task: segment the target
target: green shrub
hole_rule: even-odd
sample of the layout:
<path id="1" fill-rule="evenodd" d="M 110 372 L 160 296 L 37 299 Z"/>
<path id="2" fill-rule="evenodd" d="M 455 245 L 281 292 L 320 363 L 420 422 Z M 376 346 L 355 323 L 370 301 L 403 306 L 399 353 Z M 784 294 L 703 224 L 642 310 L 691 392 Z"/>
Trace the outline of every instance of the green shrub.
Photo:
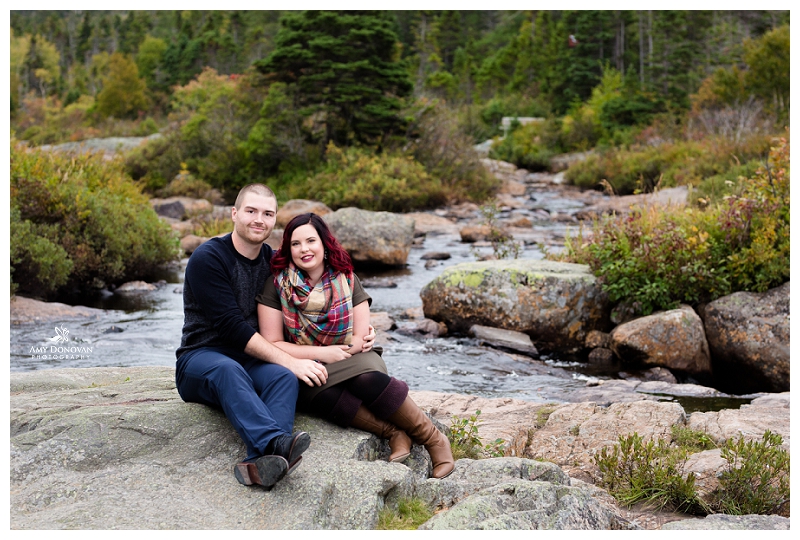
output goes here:
<path id="1" fill-rule="evenodd" d="M 502 457 L 505 453 L 505 441 L 499 438 L 485 445 L 479 435 L 479 430 L 480 422 L 478 418 L 482 411 L 478 410 L 468 418 L 459 418 L 454 416 L 451 421 L 450 434 L 449 438 L 453 455 L 456 460 L 461 458 L 478 459 L 485 457 Z"/>
<path id="2" fill-rule="evenodd" d="M 713 495 L 714 505 L 720 512 L 737 515 L 754 514 L 777 514 L 788 515 L 790 496 L 789 453 L 781 447 L 782 437 L 767 430 L 763 435 L 761 441 L 746 441 L 740 436 L 737 441 L 729 440 L 721 447 L 721 455 L 729 464 L 719 477 L 719 487 Z"/>
<path id="3" fill-rule="evenodd" d="M 556 154 L 556 150 L 546 146 L 542 136 L 545 126 L 544 122 L 540 123 L 533 123 L 518 127 L 512 131 L 498 144 L 493 145 L 489 154 L 490 158 L 509 162 L 526 169 L 536 171 L 548 170 L 550 166 L 550 159 Z"/>
<path id="4" fill-rule="evenodd" d="M 617 445 L 612 446 L 610 452 L 606 446 L 593 459 L 599 470 L 599 484 L 623 504 L 629 507 L 641 501 L 661 509 L 666 509 L 689 513 L 707 513 L 707 508 L 697 497 L 694 474 L 690 473 L 684 477 L 683 468 L 687 455 L 686 451 L 671 446 L 662 439 L 646 441 L 636 433 L 626 436 L 619 436 Z"/>
<path id="5" fill-rule="evenodd" d="M 740 192 L 706 208 L 635 210 L 626 216 L 605 218 L 594 222 L 591 237 L 584 238 L 583 230 L 574 238 L 568 237 L 560 259 L 589 265 L 612 301 L 626 304 L 636 313 L 646 314 L 659 309 L 672 309 L 680 303 L 696 304 L 713 300 L 734 291 L 764 292 L 789 280 L 790 231 L 789 212 L 789 143 L 781 138 L 771 152 L 768 163 L 759 169 L 753 177 L 742 181 Z"/>
<path id="6" fill-rule="evenodd" d="M 723 173 L 711 176 L 705 179 L 694 189 L 690 193 L 690 203 L 699 207 L 704 207 L 710 204 L 721 202 L 726 197 L 732 195 L 739 195 L 746 184 L 748 179 L 753 177 L 756 173 L 761 164 L 756 160 L 751 160 L 742 165 L 736 165 Z"/>
<path id="7" fill-rule="evenodd" d="M 178 252 L 178 244 L 168 225 L 159 220 L 138 186 L 125 176 L 118 161 L 108 162 L 98 155 L 69 156 L 20 147 L 12 137 L 10 183 L 12 216 L 17 217 L 15 228 L 20 234 L 12 248 L 12 261 L 15 282 L 23 292 L 45 297 L 66 286 L 88 286 L 99 281 L 114 282 L 145 277 L 167 262 L 176 259 Z M 40 237 L 35 241 L 23 241 L 32 237 Z"/>
<path id="8" fill-rule="evenodd" d="M 589 265 L 600 280 L 611 301 L 629 303 L 635 312 L 648 314 L 655 310 L 676 308 L 679 303 L 694 304 L 728 294 L 730 289 L 727 273 L 719 266 L 727 252 L 724 236 L 712 213 L 689 209 L 676 212 L 669 212 L 651 209 L 635 211 L 624 217 L 606 217 L 594 223 L 591 238 L 584 240 L 582 229 L 576 238 L 567 238 L 563 259 Z"/>
<path id="9" fill-rule="evenodd" d="M 717 446 L 708 434 L 704 432 L 691 429 L 677 424 L 672 426 L 671 430 L 672 442 L 678 446 L 687 450 L 688 452 L 693 453 L 716 448 Z"/>
<path id="10" fill-rule="evenodd" d="M 163 188 L 180 172 L 183 154 L 181 149 L 179 132 L 172 130 L 166 132 L 164 136 L 148 140 L 147 143 L 132 150 L 125 156 L 125 171 L 135 180 L 140 181 L 146 191 L 153 194 L 158 190 Z"/>
<path id="11" fill-rule="evenodd" d="M 259 95 L 250 88 L 247 77 L 235 78 L 218 74 L 212 68 L 207 68 L 188 84 L 176 88 L 172 97 L 171 127 L 163 132 L 164 137 L 149 141 L 146 145 L 133 151 L 126 159 L 126 170 L 136 180 L 143 180 L 147 190 L 152 192 L 165 186 L 180 172 L 182 162 L 194 176 L 225 192 L 235 193 L 244 185 L 264 177 L 254 177 L 252 168 L 248 167 L 247 154 L 244 144 L 251 129 L 258 120 Z"/>
<path id="12" fill-rule="evenodd" d="M 378 530 L 415 530 L 433 516 L 433 512 L 428 507 L 422 499 L 415 497 L 410 498 L 401 498 L 398 502 L 396 510 L 386 506 L 380 511 L 376 528 Z"/>
<path id="13" fill-rule="evenodd" d="M 322 169 L 304 183 L 288 187 L 290 195 L 295 198 L 312 198 L 323 202 L 334 209 L 352 206 L 367 210 L 401 212 L 439 206 L 445 202 L 446 195 L 440 181 L 427 173 L 423 166 L 410 157 L 386 153 L 376 155 L 367 150 L 354 147 L 340 149 L 330 142 L 326 154 L 327 161 Z"/>
<path id="14" fill-rule="evenodd" d="M 213 186 L 202 180 L 197 178 L 186 170 L 183 167 L 179 174 L 161 190 L 157 193 L 161 197 L 183 196 L 195 198 L 208 198 Z"/>
<path id="15" fill-rule="evenodd" d="M 45 294 L 57 289 L 66 283 L 73 268 L 73 264 L 64 248 L 52 240 L 56 232 L 55 227 L 44 224 L 37 226 L 27 220 L 21 220 L 19 209 L 12 206 L 10 220 L 10 253 L 11 263 L 12 295 L 19 289 L 26 290 L 33 290 L 40 288 Z"/>
<path id="16" fill-rule="evenodd" d="M 664 188 L 685 185 L 697 186 L 706 178 L 725 173 L 739 163 L 765 156 L 769 148 L 769 138 L 762 136 L 754 136 L 737 144 L 721 138 L 711 138 L 700 141 L 691 141 L 625 149 L 616 149 L 596 154 L 570 167 L 565 174 L 565 179 L 576 186 L 600 190 L 603 179 L 610 183 L 617 195 L 631 194 L 637 191 L 649 192 L 658 187 Z"/>
<path id="17" fill-rule="evenodd" d="M 790 183 L 789 165 L 790 147 L 787 139 L 779 139 L 770 152 L 769 160 L 747 183 L 741 195 L 729 197 L 720 214 L 721 227 L 732 250 L 728 263 L 732 285 L 737 290 L 763 292 L 788 280 L 790 276 Z"/>

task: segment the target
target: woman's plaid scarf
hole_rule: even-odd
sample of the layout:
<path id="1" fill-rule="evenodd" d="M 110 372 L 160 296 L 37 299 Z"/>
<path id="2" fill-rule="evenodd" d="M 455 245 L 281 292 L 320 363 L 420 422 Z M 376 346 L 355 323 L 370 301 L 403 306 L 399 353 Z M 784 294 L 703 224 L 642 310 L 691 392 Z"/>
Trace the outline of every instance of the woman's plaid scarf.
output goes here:
<path id="1" fill-rule="evenodd" d="M 327 268 L 319 283 L 313 287 L 307 282 L 303 273 L 290 262 L 290 266 L 275 277 L 275 284 L 280 296 L 284 325 L 290 341 L 303 345 L 319 345 L 350 344 L 352 340 L 352 274 L 346 275 L 339 272 L 333 273 Z"/>

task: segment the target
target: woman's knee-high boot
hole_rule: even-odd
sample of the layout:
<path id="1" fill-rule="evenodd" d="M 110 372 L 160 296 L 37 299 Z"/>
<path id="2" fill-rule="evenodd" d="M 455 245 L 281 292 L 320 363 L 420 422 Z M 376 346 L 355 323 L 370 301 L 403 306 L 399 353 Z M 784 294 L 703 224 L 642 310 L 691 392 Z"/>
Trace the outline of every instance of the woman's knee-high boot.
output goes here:
<path id="1" fill-rule="evenodd" d="M 432 478 L 443 478 L 449 475 L 454 469 L 454 460 L 448 438 L 435 427 L 428 416 L 418 407 L 410 397 L 407 397 L 398 410 L 387 419 L 409 435 L 414 442 L 424 445 L 430 455 L 433 465 Z"/>
<path id="2" fill-rule="evenodd" d="M 362 405 L 358 410 L 351 423 L 351 426 L 374 434 L 383 439 L 387 439 L 391 450 L 391 454 L 389 458 L 389 462 L 401 462 L 409 456 L 411 451 L 412 442 L 406 433 L 399 429 L 394 425 L 386 421 L 378 419 L 371 411 Z"/>

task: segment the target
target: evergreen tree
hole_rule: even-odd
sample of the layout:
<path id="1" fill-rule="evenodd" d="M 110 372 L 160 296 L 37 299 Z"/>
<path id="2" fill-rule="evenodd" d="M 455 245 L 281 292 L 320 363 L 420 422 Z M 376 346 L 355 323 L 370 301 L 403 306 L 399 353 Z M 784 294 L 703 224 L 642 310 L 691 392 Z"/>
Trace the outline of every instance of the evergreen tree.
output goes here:
<path id="1" fill-rule="evenodd" d="M 296 86 L 296 95 L 303 114 L 308 116 L 315 114 L 325 125 L 323 144 L 332 141 L 339 145 L 348 145 L 354 142 L 373 143 L 381 141 L 386 134 L 398 130 L 402 123 L 399 114 L 403 97 L 409 95 L 412 85 L 398 58 L 397 39 L 386 16 L 373 12 L 359 12 L 308 11 L 286 15 L 281 22 L 281 28 L 276 39 L 276 50 L 267 58 L 254 64 L 262 73 L 273 74 L 273 78 Z"/>
<path id="2" fill-rule="evenodd" d="M 92 39 L 93 27 L 90 18 L 90 13 L 86 12 L 83 16 L 81 27 L 79 33 L 76 53 L 77 55 L 77 61 L 86 63 L 89 59 L 92 47 Z"/>

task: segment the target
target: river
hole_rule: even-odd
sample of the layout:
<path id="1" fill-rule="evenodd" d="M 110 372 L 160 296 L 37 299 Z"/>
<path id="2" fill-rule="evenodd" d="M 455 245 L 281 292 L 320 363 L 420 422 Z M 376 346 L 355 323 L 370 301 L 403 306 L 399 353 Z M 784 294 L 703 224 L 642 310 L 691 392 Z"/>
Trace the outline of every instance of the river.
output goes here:
<path id="1" fill-rule="evenodd" d="M 108 293 L 91 297 L 60 299 L 66 303 L 104 309 L 105 313 L 96 318 L 62 323 L 59 330 L 40 324 L 11 325 L 10 371 L 64 368 L 151 366 L 173 366 L 183 323 L 182 288 L 183 272 L 187 258 L 182 263 L 160 277 L 168 283 L 156 291 L 125 295 Z M 450 336 L 428 339 L 412 336 L 393 330 L 384 334 L 383 356 L 391 374 L 406 381 L 411 389 L 468 394 L 490 398 L 509 397 L 535 402 L 563 402 L 565 394 L 598 379 L 616 378 L 618 374 L 594 371 L 589 364 L 553 355 L 543 355 L 537 360 L 484 346 L 465 336 Z M 362 281 L 372 282 L 392 281 L 393 287 L 365 287 L 373 299 L 371 311 L 386 312 L 402 327 L 405 323 L 402 315 L 410 308 L 421 308 L 420 290 L 447 267 L 492 252 L 489 246 L 476 247 L 461 242 L 458 233 L 427 234 L 422 245 L 412 249 L 406 266 L 398 269 L 357 271 Z M 540 181 L 532 174 L 525 195 L 517 197 L 518 203 L 502 209 L 500 218 L 509 220 L 527 216 L 533 223 L 520 258 L 542 259 L 544 254 L 538 241 L 544 240 L 551 250 L 561 249 L 568 225 L 563 220 L 545 219 L 547 213 L 567 215 L 585 206 L 579 199 L 561 196 L 565 188 Z M 427 268 L 422 254 L 433 251 L 450 253 L 452 257 Z M 57 347 L 50 341 L 66 329 L 70 340 Z"/>

